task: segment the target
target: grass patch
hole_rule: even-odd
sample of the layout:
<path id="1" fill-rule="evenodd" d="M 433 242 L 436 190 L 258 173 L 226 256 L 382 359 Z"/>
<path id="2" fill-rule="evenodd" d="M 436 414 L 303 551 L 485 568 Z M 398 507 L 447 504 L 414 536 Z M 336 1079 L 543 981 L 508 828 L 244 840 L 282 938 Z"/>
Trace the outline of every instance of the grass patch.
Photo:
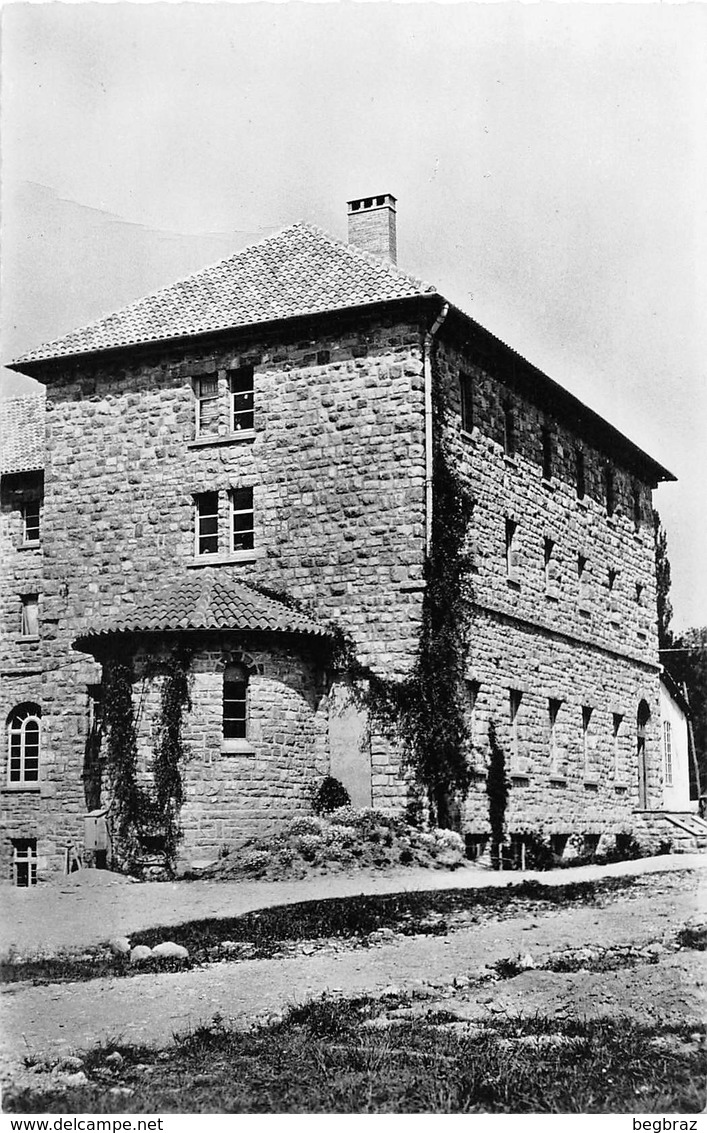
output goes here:
<path id="1" fill-rule="evenodd" d="M 119 1047 L 123 1060 L 118 1069 L 109 1063 L 110 1048 L 97 1049 L 85 1057 L 86 1086 L 46 1092 L 12 1089 L 4 1093 L 4 1111 L 18 1113 L 172 1113 L 613 1113 L 697 1113 L 704 1107 L 705 1057 L 688 1027 L 644 1027 L 628 1019 L 585 1021 L 536 1018 L 497 1018 L 464 1025 L 446 1010 L 401 1021 L 387 1018 L 385 1013 L 414 1000 L 403 995 L 376 1000 L 368 997 L 349 1000 L 321 999 L 292 1010 L 282 1022 L 245 1033 L 219 1023 L 192 1031 L 167 1051 Z M 131 1093 L 111 1094 L 117 1087 Z"/>
<path id="2" fill-rule="evenodd" d="M 131 943 L 153 946 L 166 938 L 189 949 L 189 959 L 162 961 L 154 959 L 132 967 L 127 959 L 110 955 L 102 948 L 79 958 L 68 956 L 0 962 L 0 982 L 32 981 L 36 983 L 78 981 L 111 976 L 129 976 L 151 971 L 180 971 L 214 959 L 270 958 L 291 942 L 304 941 L 346 940 L 365 947 L 371 934 L 386 928 L 402 935 L 445 935 L 454 917 L 467 913 L 504 918 L 565 906 L 591 903 L 632 888 L 636 879 L 623 877 L 571 883 L 560 887 L 531 880 L 505 887 L 413 892 L 385 895 L 368 895 L 295 903 L 252 912 L 237 917 L 196 920 L 175 926 L 154 928 L 131 935 Z M 221 950 L 225 941 L 233 947 L 230 952 Z"/>

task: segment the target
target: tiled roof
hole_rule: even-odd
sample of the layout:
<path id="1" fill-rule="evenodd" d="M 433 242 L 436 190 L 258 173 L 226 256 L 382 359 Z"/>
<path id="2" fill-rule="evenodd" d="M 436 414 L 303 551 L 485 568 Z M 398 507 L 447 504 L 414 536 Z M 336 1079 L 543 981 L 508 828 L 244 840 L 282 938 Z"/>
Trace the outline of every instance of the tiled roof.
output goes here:
<path id="1" fill-rule="evenodd" d="M 14 365 L 170 339 L 432 293 L 435 289 L 357 248 L 334 239 L 316 227 L 300 221 L 222 261 L 134 303 L 116 313 L 24 354 Z"/>
<path id="2" fill-rule="evenodd" d="M 201 574 L 158 590 L 121 616 L 91 625 L 77 639 L 74 646 L 80 649 L 95 643 L 95 639 L 117 634 L 209 630 L 229 630 L 299 634 L 324 637 L 328 635 L 326 628 L 278 599 L 268 596 L 245 582 Z"/>
<path id="3" fill-rule="evenodd" d="M 14 398 L 0 399 L 0 473 L 14 473 L 28 471 L 41 470 L 44 466 L 45 422 L 45 398 L 43 393 Z"/>

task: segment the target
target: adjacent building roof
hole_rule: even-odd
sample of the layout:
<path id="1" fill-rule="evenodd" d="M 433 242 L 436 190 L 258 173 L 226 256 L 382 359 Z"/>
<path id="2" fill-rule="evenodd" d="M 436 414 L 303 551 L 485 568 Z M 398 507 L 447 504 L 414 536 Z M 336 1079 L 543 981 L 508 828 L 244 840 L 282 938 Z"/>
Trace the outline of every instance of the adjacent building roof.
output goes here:
<path id="1" fill-rule="evenodd" d="M 297 609 L 243 581 L 201 574 L 159 589 L 120 616 L 93 624 L 75 641 L 74 648 L 93 653 L 100 641 L 118 635 L 190 631 L 227 630 L 292 634 L 325 637 L 330 636 L 327 629 Z"/>
<path id="2" fill-rule="evenodd" d="M 436 289 L 400 271 L 396 266 L 333 238 L 316 227 L 300 221 L 222 261 L 138 301 L 109 316 L 26 353 L 11 365 L 19 369 L 28 363 L 87 354 L 117 348 L 186 337 L 262 323 L 434 293 Z"/>
<path id="3" fill-rule="evenodd" d="M 40 470 L 44 467 L 45 423 L 45 398 L 43 393 L 0 400 L 0 473 L 7 474 Z"/>

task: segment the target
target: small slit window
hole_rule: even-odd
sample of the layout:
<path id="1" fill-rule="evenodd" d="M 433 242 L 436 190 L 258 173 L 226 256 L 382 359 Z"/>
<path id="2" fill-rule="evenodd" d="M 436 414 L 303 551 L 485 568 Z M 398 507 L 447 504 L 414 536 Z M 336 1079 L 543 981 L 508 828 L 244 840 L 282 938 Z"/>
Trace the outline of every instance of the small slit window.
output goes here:
<path id="1" fill-rule="evenodd" d="M 38 594 L 30 594 L 21 596 L 21 612 L 20 633 L 22 637 L 31 638 L 35 638 L 39 636 L 39 619 Z"/>
<path id="2" fill-rule="evenodd" d="M 238 665 L 230 665 L 224 670 L 222 731 L 224 740 L 247 740 L 248 726 L 248 673 L 244 666 Z"/>

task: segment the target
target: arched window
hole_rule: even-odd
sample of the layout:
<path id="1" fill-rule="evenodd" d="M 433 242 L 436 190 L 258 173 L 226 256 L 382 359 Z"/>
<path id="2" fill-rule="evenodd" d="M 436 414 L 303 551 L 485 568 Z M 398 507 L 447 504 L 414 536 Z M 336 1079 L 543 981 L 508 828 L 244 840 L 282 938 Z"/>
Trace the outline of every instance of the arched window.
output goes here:
<path id="1" fill-rule="evenodd" d="M 38 785 L 39 779 L 40 738 L 41 734 L 41 709 L 36 704 L 26 703 L 15 708 L 10 714 L 7 721 L 8 735 L 8 785 Z"/>
<path id="2" fill-rule="evenodd" d="M 248 673 L 244 665 L 230 664 L 224 671 L 223 694 L 223 740 L 243 739 L 247 739 L 248 729 Z"/>

